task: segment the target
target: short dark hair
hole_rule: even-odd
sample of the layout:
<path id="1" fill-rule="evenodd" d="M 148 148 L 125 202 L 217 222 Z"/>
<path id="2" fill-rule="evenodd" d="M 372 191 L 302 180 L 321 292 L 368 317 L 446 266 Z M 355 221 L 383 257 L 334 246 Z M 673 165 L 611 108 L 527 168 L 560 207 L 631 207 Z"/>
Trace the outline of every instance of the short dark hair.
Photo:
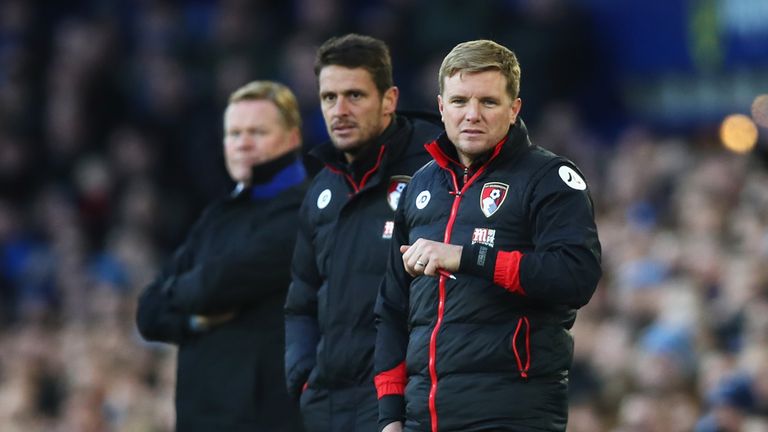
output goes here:
<path id="1" fill-rule="evenodd" d="M 348 34 L 340 37 L 332 37 L 322 44 L 317 53 L 314 69 L 315 75 L 319 77 L 320 72 L 324 67 L 334 65 L 350 68 L 363 68 L 369 72 L 381 96 L 390 88 L 394 86 L 392 75 L 392 64 L 388 46 L 381 40 L 368 36 L 356 34 Z"/>

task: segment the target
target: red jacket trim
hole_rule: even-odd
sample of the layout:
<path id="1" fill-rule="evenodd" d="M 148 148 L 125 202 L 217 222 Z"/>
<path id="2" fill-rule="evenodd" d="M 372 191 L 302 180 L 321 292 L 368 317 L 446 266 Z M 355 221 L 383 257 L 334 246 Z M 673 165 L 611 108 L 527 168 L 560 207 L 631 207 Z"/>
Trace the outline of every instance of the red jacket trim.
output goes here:
<path id="1" fill-rule="evenodd" d="M 386 148 L 383 144 L 380 148 L 375 165 L 364 174 L 359 184 L 356 183 L 351 175 L 336 167 L 330 164 L 325 164 L 326 168 L 333 173 L 344 176 L 353 189 L 354 193 L 357 193 L 364 188 L 367 182 L 370 178 L 380 167 Z"/>
<path id="2" fill-rule="evenodd" d="M 450 170 L 450 165 L 452 164 L 457 166 L 464 167 L 459 161 L 455 160 L 447 155 L 440 146 L 440 145 L 437 139 L 424 145 L 426 150 L 441 168 Z M 489 160 L 494 159 L 500 152 L 504 144 L 507 140 L 508 136 L 505 136 L 494 146 L 493 151 Z M 483 165 L 487 165 L 487 163 Z"/>

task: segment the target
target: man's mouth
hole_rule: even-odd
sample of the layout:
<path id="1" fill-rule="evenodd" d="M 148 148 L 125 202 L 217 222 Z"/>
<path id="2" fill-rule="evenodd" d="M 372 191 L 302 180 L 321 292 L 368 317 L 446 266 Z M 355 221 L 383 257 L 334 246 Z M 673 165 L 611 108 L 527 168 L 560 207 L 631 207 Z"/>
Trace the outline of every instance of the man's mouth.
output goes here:
<path id="1" fill-rule="evenodd" d="M 472 136 L 476 135 L 479 135 L 485 133 L 481 130 L 477 129 L 465 129 L 460 132 L 463 134 Z"/>
<path id="2" fill-rule="evenodd" d="M 356 129 L 356 125 L 352 124 L 337 124 L 339 125 L 334 125 L 332 128 L 332 132 L 336 134 L 346 134 Z"/>

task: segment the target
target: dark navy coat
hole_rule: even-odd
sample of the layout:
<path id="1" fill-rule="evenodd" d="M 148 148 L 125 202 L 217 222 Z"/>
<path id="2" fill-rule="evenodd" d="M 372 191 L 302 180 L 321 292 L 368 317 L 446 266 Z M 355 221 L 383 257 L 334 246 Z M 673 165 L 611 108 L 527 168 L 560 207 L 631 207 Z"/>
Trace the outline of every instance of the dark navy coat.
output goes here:
<path id="1" fill-rule="evenodd" d="M 302 430 L 298 408 L 285 389 L 283 379 L 284 332 L 282 307 L 290 280 L 289 268 L 296 237 L 298 210 L 307 186 L 303 169 L 297 162 L 281 171 L 282 176 L 255 189 L 245 189 L 210 205 L 195 225 L 186 240 L 160 274 L 141 294 L 137 312 L 137 327 L 146 340 L 171 343 L 179 346 L 176 389 L 177 432 L 204 431 L 248 432 L 252 431 L 287 432 Z M 189 324 L 192 314 L 217 314 L 235 311 L 236 317 L 210 329 L 195 328 Z"/>
<path id="2" fill-rule="evenodd" d="M 325 168 L 314 178 L 300 211 L 299 232 L 292 267 L 292 282 L 286 302 L 286 376 L 289 392 L 300 397 L 302 412 L 308 429 L 315 431 L 368 431 L 376 428 L 377 402 L 373 379 L 373 356 L 376 332 L 373 311 L 378 289 L 386 269 L 395 210 L 401 193 L 413 173 L 430 159 L 423 146 L 442 131 L 436 116 L 399 115 L 375 142 L 348 167 L 342 160 L 343 156 L 328 141 L 311 152 L 325 163 Z"/>

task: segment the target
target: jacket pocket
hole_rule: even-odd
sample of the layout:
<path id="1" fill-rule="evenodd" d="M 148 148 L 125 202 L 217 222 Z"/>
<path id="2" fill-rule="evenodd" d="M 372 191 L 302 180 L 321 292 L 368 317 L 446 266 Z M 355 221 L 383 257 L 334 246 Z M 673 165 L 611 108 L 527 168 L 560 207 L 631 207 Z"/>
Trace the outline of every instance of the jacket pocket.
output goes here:
<path id="1" fill-rule="evenodd" d="M 530 322 L 527 316 L 523 316 L 517 320 L 519 321 L 511 338 L 511 349 L 514 355 L 516 361 L 519 374 L 524 379 L 528 379 L 528 372 L 530 368 L 531 361 L 530 338 Z"/>

